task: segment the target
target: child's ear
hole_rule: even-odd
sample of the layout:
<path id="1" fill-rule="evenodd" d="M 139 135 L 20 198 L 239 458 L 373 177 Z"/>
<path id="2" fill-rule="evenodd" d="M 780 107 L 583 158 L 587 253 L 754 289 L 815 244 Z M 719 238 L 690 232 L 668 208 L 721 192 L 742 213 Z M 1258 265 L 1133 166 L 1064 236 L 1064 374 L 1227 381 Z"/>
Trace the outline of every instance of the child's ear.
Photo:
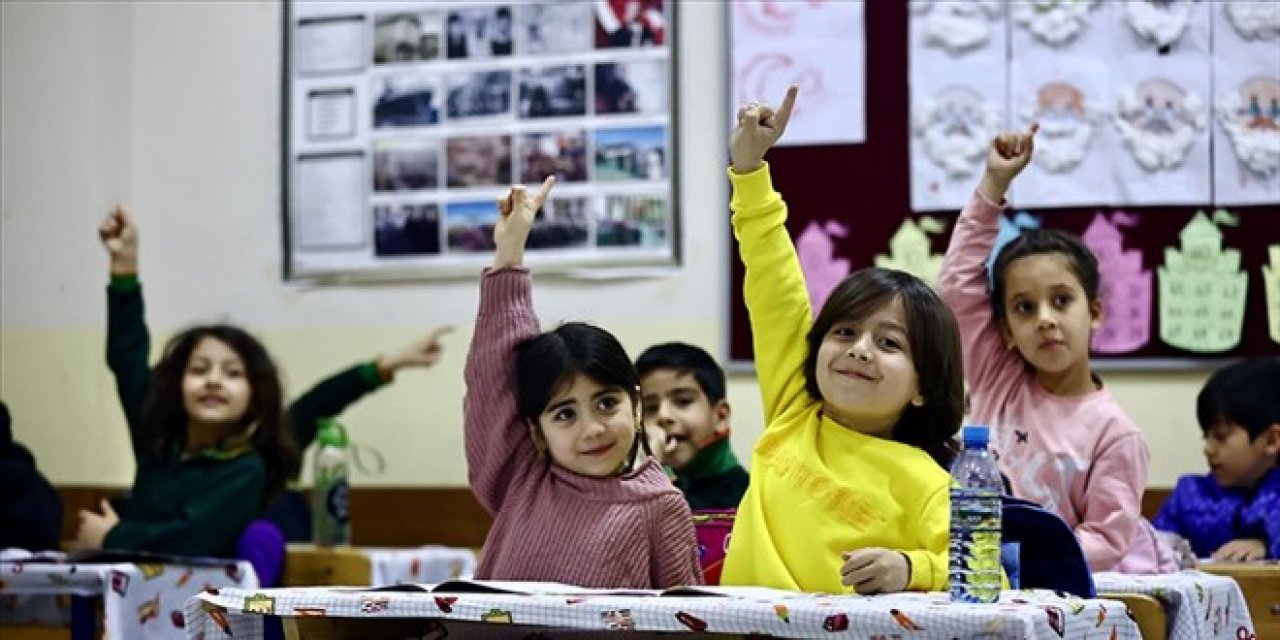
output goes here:
<path id="1" fill-rule="evenodd" d="M 999 322 L 1000 331 L 1007 351 L 1013 351 L 1016 347 L 1016 343 L 1014 340 L 1012 332 L 1007 320 L 1001 319 Z"/>
<path id="2" fill-rule="evenodd" d="M 1089 306 L 1090 314 L 1092 319 L 1091 323 L 1091 327 L 1093 330 L 1097 330 L 1102 326 L 1104 319 L 1104 311 L 1101 299 L 1095 299 L 1089 302 Z"/>
<path id="3" fill-rule="evenodd" d="M 548 447 L 544 435 L 538 425 L 533 420 L 525 420 L 529 429 L 529 433 L 536 449 L 540 456 L 546 452 Z"/>
<path id="4" fill-rule="evenodd" d="M 731 408 L 727 400 L 721 399 L 713 408 L 713 414 L 715 422 L 714 433 L 719 434 L 728 433 L 730 426 Z"/>
<path id="5" fill-rule="evenodd" d="M 1274 457 L 1280 454 L 1280 423 L 1273 423 L 1261 436 L 1264 440 L 1263 444 L 1265 453 Z"/>

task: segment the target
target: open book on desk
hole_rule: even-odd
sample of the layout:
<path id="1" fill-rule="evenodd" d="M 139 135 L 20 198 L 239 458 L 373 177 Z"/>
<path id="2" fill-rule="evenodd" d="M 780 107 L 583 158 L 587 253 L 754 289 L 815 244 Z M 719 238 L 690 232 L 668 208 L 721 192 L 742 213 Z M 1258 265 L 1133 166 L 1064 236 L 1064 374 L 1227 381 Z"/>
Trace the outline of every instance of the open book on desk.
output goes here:
<path id="1" fill-rule="evenodd" d="M 553 582 L 499 581 L 471 580 L 454 580 L 435 584 L 403 584 L 372 588 L 365 591 L 384 591 L 473 594 L 496 594 L 538 596 L 588 596 L 667 597 L 703 597 L 760 598 L 774 599 L 804 595 L 794 592 L 751 586 L 736 587 L 726 586 L 679 586 L 661 590 L 651 589 L 625 589 L 589 588 Z"/>

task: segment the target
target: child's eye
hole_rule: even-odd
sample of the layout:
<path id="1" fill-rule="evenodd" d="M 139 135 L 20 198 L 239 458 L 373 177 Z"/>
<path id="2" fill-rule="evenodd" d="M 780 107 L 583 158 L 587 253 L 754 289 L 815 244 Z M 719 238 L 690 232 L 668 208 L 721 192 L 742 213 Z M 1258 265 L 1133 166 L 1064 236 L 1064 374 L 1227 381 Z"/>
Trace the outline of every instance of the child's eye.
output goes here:
<path id="1" fill-rule="evenodd" d="M 1069 305 L 1072 301 L 1072 297 L 1064 294 L 1062 295 L 1055 296 L 1054 301 L 1055 305 L 1059 307 L 1065 307 Z"/>
<path id="2" fill-rule="evenodd" d="M 657 413 L 659 408 L 658 404 L 654 403 L 643 403 L 642 406 L 642 411 L 643 415 L 647 417 L 653 415 Z"/>
<path id="3" fill-rule="evenodd" d="M 240 378 L 244 376 L 244 371 L 237 369 L 230 369 L 225 371 L 225 375 L 230 378 Z"/>
<path id="4" fill-rule="evenodd" d="M 620 399 L 614 395 L 607 395 L 599 398 L 597 402 L 598 408 L 603 411 L 611 411 L 617 408 L 621 403 Z"/>
<path id="5" fill-rule="evenodd" d="M 880 338 L 879 345 L 880 343 L 881 348 L 892 351 L 897 351 L 901 349 L 901 342 L 895 338 L 890 337 Z"/>
<path id="6" fill-rule="evenodd" d="M 1014 309 L 1016 313 L 1022 315 L 1026 315 L 1031 313 L 1033 308 L 1029 302 L 1023 301 L 1019 301 L 1014 304 Z"/>
<path id="7" fill-rule="evenodd" d="M 552 420 L 556 422 L 572 422 L 576 417 L 576 411 L 569 407 L 564 407 L 559 409 L 552 414 Z"/>
<path id="8" fill-rule="evenodd" d="M 831 329 L 831 334 L 843 338 L 856 338 L 857 332 L 854 328 L 846 326 L 838 326 Z"/>

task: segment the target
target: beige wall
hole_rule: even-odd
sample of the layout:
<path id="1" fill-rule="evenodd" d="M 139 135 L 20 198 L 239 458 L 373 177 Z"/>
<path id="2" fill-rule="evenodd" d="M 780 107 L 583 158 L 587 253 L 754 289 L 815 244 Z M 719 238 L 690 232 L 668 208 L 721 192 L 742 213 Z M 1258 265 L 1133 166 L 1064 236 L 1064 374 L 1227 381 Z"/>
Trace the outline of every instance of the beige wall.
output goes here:
<path id="1" fill-rule="evenodd" d="M 413 338 L 428 325 L 456 324 L 445 359 L 433 370 L 409 373 L 344 416 L 360 441 L 380 449 L 388 461 L 383 476 L 357 480 L 368 485 L 460 485 L 466 483 L 460 434 L 462 363 L 475 301 L 475 281 L 393 286 L 313 288 L 280 282 L 279 184 L 280 8 L 275 2 L 117 4 L 2 3 L 3 186 L 0 221 L 0 395 L 13 411 L 17 438 L 30 446 L 54 482 L 128 484 L 132 471 L 125 430 L 103 359 L 105 259 L 94 232 L 102 214 L 117 198 L 132 204 L 141 225 L 149 321 L 160 338 L 191 322 L 228 319 L 252 327 L 286 366 L 288 387 L 294 394 L 322 375 Z M 540 281 L 535 296 L 544 322 L 587 319 L 611 328 L 633 353 L 651 343 L 679 337 L 722 353 L 728 256 L 725 178 L 725 52 L 723 4 L 683 1 L 678 7 L 682 38 L 679 115 L 686 267 L 668 277 L 615 283 Z M 1151 485 L 1169 485 L 1182 472 L 1203 470 L 1192 410 L 1204 373 L 1116 373 L 1106 376 L 1122 403 L 1147 433 L 1152 450 Z M 744 461 L 761 425 L 753 378 L 733 378 L 729 393 L 735 410 L 736 446 Z"/>

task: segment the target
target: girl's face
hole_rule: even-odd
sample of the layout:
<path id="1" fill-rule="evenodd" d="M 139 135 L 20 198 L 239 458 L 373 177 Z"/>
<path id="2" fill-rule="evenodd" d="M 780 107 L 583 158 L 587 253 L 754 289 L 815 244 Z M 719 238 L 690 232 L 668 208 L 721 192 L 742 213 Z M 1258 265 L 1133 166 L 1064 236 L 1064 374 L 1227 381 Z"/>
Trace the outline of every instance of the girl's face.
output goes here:
<path id="1" fill-rule="evenodd" d="M 1089 371 L 1089 345 L 1092 332 L 1101 324 L 1101 304 L 1097 301 L 1089 302 L 1079 279 L 1071 269 L 1068 258 L 1060 253 L 1029 255 L 1015 260 L 1006 267 L 1003 334 L 1007 345 L 1018 349 L 1023 358 L 1033 366 L 1043 385 L 1050 390 L 1059 390 L 1074 394 L 1093 389 Z"/>
<path id="2" fill-rule="evenodd" d="M 626 462 L 635 438 L 637 421 L 636 408 L 629 393 L 620 387 L 602 385 L 584 375 L 577 375 L 572 384 L 553 396 L 535 425 L 530 425 L 531 435 L 539 445 L 548 451 L 553 461 L 571 471 L 584 476 L 603 477 L 618 474 Z"/>
<path id="3" fill-rule="evenodd" d="M 182 389 L 184 408 L 193 425 L 224 428 L 237 426 L 247 411 L 252 394 L 244 363 L 239 355 L 225 343 L 215 338 L 206 336 L 199 341 L 190 356 L 183 376 Z"/>
<path id="4" fill-rule="evenodd" d="M 920 395 L 917 375 L 909 348 L 906 319 L 901 303 L 896 298 L 866 318 L 848 319 L 834 323 L 821 342 L 816 363 L 817 384 L 822 396 L 824 414 L 846 427 L 876 437 L 891 438 L 893 429 L 908 404 L 922 405 L 925 399 Z"/>

